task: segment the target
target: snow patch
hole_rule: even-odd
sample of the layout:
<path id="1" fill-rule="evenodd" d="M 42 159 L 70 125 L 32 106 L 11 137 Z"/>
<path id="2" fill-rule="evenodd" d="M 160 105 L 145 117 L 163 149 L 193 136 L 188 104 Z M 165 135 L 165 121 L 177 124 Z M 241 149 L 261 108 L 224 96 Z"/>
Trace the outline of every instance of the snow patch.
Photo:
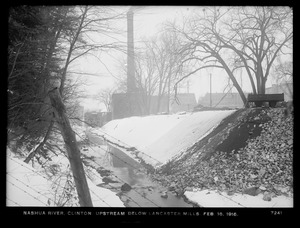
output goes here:
<path id="1" fill-rule="evenodd" d="M 225 193 L 211 190 L 203 190 L 201 191 L 186 191 L 184 194 L 187 198 L 190 201 L 197 204 L 202 207 L 260 207 L 270 208 L 275 207 L 286 207 L 288 208 L 293 207 L 293 198 L 284 196 L 279 196 L 275 197 L 270 201 L 263 201 L 263 193 L 256 196 L 252 196 L 245 194 L 239 194 L 235 193 L 234 195 L 230 196 Z"/>

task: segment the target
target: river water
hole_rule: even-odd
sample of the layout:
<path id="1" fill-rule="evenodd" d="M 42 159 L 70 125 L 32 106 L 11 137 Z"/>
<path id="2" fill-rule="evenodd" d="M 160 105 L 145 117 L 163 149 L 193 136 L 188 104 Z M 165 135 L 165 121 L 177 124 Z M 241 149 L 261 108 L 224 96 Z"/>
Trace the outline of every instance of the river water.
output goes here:
<path id="1" fill-rule="evenodd" d="M 118 195 L 126 207 L 193 207 L 193 205 L 188 203 L 181 197 L 176 196 L 175 194 L 169 191 L 158 183 L 151 180 L 143 166 L 138 162 L 126 154 L 126 152 L 106 142 L 101 138 L 87 131 L 86 133 L 89 141 L 93 143 L 93 153 L 98 155 L 92 158 L 94 167 L 96 166 L 97 170 L 103 178 L 104 183 L 101 183 L 99 186 L 110 189 L 118 193 Z M 128 191 L 122 191 L 120 187 L 126 183 L 132 188 Z M 168 197 L 162 197 L 162 195 L 167 196 Z"/>

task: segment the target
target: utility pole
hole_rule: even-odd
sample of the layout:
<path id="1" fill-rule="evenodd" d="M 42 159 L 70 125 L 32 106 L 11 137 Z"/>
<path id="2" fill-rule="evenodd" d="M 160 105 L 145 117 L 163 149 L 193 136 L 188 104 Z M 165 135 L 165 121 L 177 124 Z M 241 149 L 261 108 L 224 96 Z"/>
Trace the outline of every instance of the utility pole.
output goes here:
<path id="1" fill-rule="evenodd" d="M 212 107 L 212 76 L 210 72 L 210 107 Z"/>
<path id="2" fill-rule="evenodd" d="M 72 172 L 76 188 L 79 200 L 80 207 L 91 207 L 93 206 L 88 185 L 84 169 L 81 158 L 81 154 L 77 144 L 75 134 L 71 127 L 69 120 L 66 114 L 65 106 L 62 101 L 58 87 L 48 92 L 50 98 L 51 104 L 53 108 L 53 113 L 56 120 L 62 136 L 65 143 L 66 149 Z"/>
<path id="3" fill-rule="evenodd" d="M 134 39 L 133 18 L 133 11 L 131 6 L 129 10 L 127 13 L 127 92 L 128 112 L 129 116 L 131 116 L 135 114 L 136 103 L 137 97 L 136 99 L 136 94 L 134 94 L 135 90 L 135 76 L 134 55 Z"/>
<path id="4" fill-rule="evenodd" d="M 133 19 L 133 12 L 131 7 L 127 13 L 127 91 L 128 93 L 133 92 L 134 92 L 135 88 L 135 77 L 134 50 L 134 38 Z"/>

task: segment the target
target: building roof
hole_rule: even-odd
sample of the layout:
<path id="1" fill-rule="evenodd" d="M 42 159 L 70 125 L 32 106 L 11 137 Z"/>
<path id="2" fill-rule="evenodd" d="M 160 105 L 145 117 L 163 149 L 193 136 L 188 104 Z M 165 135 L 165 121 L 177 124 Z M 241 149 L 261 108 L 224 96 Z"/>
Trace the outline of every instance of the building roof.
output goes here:
<path id="1" fill-rule="evenodd" d="M 272 87 L 269 87 L 265 89 L 265 90 L 267 94 L 278 93 L 284 93 L 284 100 L 286 101 L 293 100 L 293 83 L 282 83 L 280 84 L 273 84 Z"/>
<path id="2" fill-rule="evenodd" d="M 197 103 L 195 96 L 195 94 L 193 93 L 178 93 L 176 97 L 178 102 L 179 102 L 179 105 L 188 104 L 192 105 L 196 105 Z M 175 100 L 175 95 L 173 98 L 174 102 Z M 174 103 L 176 103 L 175 101 Z"/>
<path id="3" fill-rule="evenodd" d="M 240 93 L 212 93 L 211 96 L 212 104 L 213 108 L 214 106 L 219 107 L 243 107 L 243 102 L 239 94 Z M 206 93 L 204 97 L 201 100 L 200 98 L 198 103 L 204 106 L 210 106 L 210 93 Z M 248 95 L 246 94 L 245 94 L 246 96 Z"/>

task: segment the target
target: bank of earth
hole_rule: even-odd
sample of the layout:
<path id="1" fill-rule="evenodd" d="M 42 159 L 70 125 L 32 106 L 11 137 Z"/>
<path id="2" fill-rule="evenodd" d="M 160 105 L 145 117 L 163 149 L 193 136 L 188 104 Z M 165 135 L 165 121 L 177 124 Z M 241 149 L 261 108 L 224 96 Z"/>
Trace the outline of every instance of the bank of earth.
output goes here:
<path id="1" fill-rule="evenodd" d="M 284 108 L 251 108 L 249 109 L 240 109 L 224 119 L 211 133 L 196 143 L 184 153 L 159 168 L 156 172 L 151 174 L 152 178 L 178 195 L 183 195 L 185 191 L 200 190 L 216 190 L 221 192 L 225 192 L 229 195 L 236 193 L 248 194 L 254 196 L 261 193 L 265 194 L 264 200 L 269 200 L 273 197 L 281 195 L 292 197 L 293 191 L 293 115 L 284 115 Z"/>

